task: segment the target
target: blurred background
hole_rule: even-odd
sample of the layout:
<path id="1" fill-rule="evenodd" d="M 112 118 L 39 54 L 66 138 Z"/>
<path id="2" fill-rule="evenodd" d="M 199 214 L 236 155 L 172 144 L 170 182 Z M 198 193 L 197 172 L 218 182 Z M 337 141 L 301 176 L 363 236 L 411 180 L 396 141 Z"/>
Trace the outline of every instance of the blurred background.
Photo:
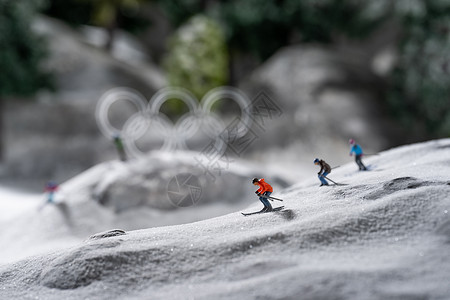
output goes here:
<path id="1" fill-rule="evenodd" d="M 450 136 L 450 2 L 446 0 L 135 0 L 0 0 L 0 214 L 1 240 L 0 264 L 79 243 L 94 233 L 114 228 L 127 230 L 186 223 L 234 212 L 259 210 L 263 206 L 255 196 L 251 178 L 261 177 L 274 186 L 274 197 L 283 197 L 282 189 L 295 183 L 302 187 L 319 185 L 314 158 L 324 159 L 333 167 L 351 164 L 328 176 L 336 181 L 346 180 L 342 170 L 359 171 L 349 154 L 348 139 L 353 138 L 365 151 L 364 162 L 376 171 L 377 153 L 395 146 Z M 133 157 L 120 136 L 103 134 L 98 125 L 97 105 L 102 96 L 113 88 L 124 87 L 135 90 L 144 104 L 165 87 L 182 87 L 200 101 L 214 88 L 225 86 L 246 96 L 251 103 L 252 122 L 245 137 L 237 143 L 229 143 L 224 156 L 217 157 L 202 133 L 187 142 L 190 151 L 165 152 L 159 150 L 163 139 L 174 136 L 160 128 L 147 130 L 149 135 L 158 137 L 160 143 L 148 144 L 143 157 Z M 242 114 L 240 105 L 226 96 L 211 107 L 215 117 L 229 127 Z M 137 109 L 131 102 L 120 101 L 111 105 L 105 117 L 117 128 L 127 125 Z M 185 122 L 188 109 L 183 101 L 174 97 L 160 106 L 168 121 Z M 211 123 L 200 127 L 205 131 L 215 128 Z"/>
<path id="2" fill-rule="evenodd" d="M 352 137 L 370 154 L 398 145 L 449 136 L 450 132 L 450 3 L 445 0 L 274 0 L 266 1 L 244 0 L 0 0 L 0 184 L 40 193 L 47 179 L 63 182 L 100 163 L 119 159 L 113 140 L 101 135 L 95 119 L 95 108 L 100 97 L 111 88 L 123 86 L 135 89 L 148 99 L 158 90 L 167 86 L 179 86 L 187 89 L 200 99 L 213 88 L 225 85 L 239 88 L 252 100 L 263 90 L 279 107 L 282 115 L 272 119 L 240 158 L 271 170 L 284 186 L 315 174 L 312 162 L 315 157 L 323 158 L 333 165 L 339 165 L 350 161 L 347 140 Z M 174 120 L 186 111 L 176 99 L 163 108 Z M 233 114 L 237 107 L 231 104 L 221 104 L 217 111 Z M 122 116 L 119 109 L 115 115 L 119 123 Z M 263 169 L 254 172 L 254 176 L 265 174 Z"/>

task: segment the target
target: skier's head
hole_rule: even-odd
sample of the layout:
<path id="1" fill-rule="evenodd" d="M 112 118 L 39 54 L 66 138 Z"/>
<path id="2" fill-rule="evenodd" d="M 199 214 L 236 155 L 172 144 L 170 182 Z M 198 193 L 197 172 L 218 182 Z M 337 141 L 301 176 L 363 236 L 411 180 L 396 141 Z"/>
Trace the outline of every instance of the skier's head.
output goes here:
<path id="1" fill-rule="evenodd" d="M 317 157 L 314 161 L 314 164 L 317 164 L 315 165 L 319 164 L 319 160 Z"/>
<path id="2" fill-rule="evenodd" d="M 252 184 L 256 185 L 258 183 L 259 179 L 257 178 L 253 178 L 252 183 Z"/>
<path id="3" fill-rule="evenodd" d="M 47 186 L 50 187 L 55 187 L 57 185 L 55 181 L 51 180 L 47 182 Z"/>
<path id="4" fill-rule="evenodd" d="M 351 138 L 349 140 L 349 144 L 351 145 L 355 144 L 355 140 Z"/>

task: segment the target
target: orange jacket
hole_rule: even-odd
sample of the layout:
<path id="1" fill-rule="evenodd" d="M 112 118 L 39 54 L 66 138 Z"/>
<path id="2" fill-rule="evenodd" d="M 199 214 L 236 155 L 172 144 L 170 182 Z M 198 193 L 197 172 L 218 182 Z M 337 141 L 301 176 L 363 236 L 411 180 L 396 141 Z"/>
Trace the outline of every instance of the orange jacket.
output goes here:
<path id="1" fill-rule="evenodd" d="M 257 191 L 257 192 L 263 194 L 261 193 L 268 192 L 273 192 L 273 190 L 272 186 L 264 181 L 264 178 L 262 178 L 256 183 L 258 184 L 260 188 Z"/>

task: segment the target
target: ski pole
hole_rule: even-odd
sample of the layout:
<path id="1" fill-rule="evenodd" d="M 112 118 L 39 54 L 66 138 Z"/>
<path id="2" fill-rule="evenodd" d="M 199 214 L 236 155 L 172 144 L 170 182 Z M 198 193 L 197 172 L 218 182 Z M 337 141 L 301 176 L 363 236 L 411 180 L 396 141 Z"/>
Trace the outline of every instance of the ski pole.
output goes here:
<path id="1" fill-rule="evenodd" d="M 328 180 L 329 180 L 335 184 L 338 185 L 338 183 L 332 180 L 325 176 L 323 177 Z"/>
<path id="2" fill-rule="evenodd" d="M 284 200 L 277 198 L 269 196 L 261 195 L 262 196 L 258 196 L 261 197 L 266 198 L 273 201 L 273 200 L 282 201 Z"/>
<path id="3" fill-rule="evenodd" d="M 271 199 L 280 201 L 284 201 L 281 199 L 269 196 L 268 198 Z"/>
<path id="4" fill-rule="evenodd" d="M 341 166 L 339 165 L 337 166 L 335 166 L 330 169 L 335 169 Z"/>

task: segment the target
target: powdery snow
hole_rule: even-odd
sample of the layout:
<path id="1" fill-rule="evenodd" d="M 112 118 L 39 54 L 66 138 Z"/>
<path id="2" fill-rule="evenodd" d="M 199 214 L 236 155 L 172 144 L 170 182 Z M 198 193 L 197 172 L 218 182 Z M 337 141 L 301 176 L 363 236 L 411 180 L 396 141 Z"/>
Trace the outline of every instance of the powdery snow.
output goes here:
<path id="1" fill-rule="evenodd" d="M 450 138 L 393 149 L 363 160 L 372 170 L 360 173 L 353 162 L 333 170 L 329 177 L 333 180 L 347 185 L 320 187 L 314 172 L 311 179 L 282 190 L 276 190 L 273 195 L 284 199 L 285 211 L 244 217 L 238 212 L 194 223 L 130 231 L 103 232 L 69 247 L 0 266 L 0 299 L 449 299 L 450 295 L 450 178 Z M 16 238 L 27 235 L 27 226 L 34 225 L 23 222 L 11 226 L 21 226 L 22 233 L 9 237 Z M 62 235 L 71 228 L 49 228 L 47 234 Z M 261 205 L 256 198 L 255 203 L 244 211 L 260 210 Z M 83 213 L 89 214 L 89 207 Z"/>
<path id="2" fill-rule="evenodd" d="M 255 201 L 254 188 L 248 182 L 257 173 L 269 176 L 274 187 L 287 186 L 283 180 L 267 172 L 263 172 L 260 166 L 236 159 L 219 173 L 215 172 L 215 181 L 202 182 L 207 178 L 199 176 L 205 170 L 198 167 L 198 153 L 186 152 L 167 153 L 163 152 L 155 152 L 148 157 L 127 162 L 115 161 L 106 162 L 95 166 L 60 185 L 55 197 L 56 204 L 46 204 L 45 194 L 36 195 L 0 189 L 0 226 L 6 230 L 0 231 L 0 241 L 9 247 L 0 247 L 0 264 L 10 263 L 32 255 L 41 254 L 75 245 L 83 241 L 93 233 L 117 227 L 128 230 L 189 223 L 227 214 L 246 207 Z M 198 173 L 202 189 L 202 193 L 195 206 L 178 208 L 174 206 L 168 194 L 168 181 L 181 172 Z"/>

